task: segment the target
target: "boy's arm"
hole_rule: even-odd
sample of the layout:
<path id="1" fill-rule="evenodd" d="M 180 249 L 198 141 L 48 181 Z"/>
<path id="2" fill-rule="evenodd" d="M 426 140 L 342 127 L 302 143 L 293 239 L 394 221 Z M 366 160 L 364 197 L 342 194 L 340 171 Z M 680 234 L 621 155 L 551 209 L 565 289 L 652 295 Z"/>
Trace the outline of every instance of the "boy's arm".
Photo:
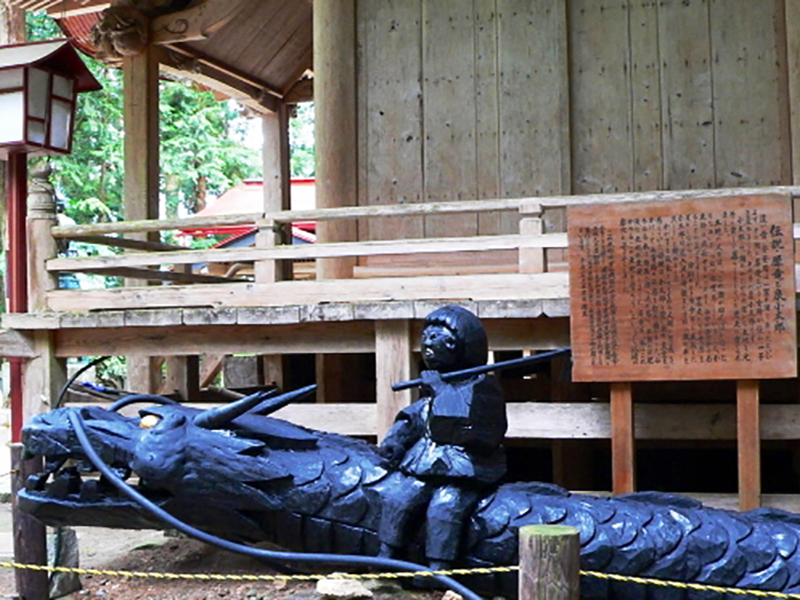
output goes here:
<path id="1" fill-rule="evenodd" d="M 379 447 L 379 452 L 388 462 L 391 467 L 397 467 L 405 454 L 422 435 L 424 430 L 424 425 L 420 414 L 425 401 L 420 400 L 412 404 L 398 413 L 392 426 Z"/>

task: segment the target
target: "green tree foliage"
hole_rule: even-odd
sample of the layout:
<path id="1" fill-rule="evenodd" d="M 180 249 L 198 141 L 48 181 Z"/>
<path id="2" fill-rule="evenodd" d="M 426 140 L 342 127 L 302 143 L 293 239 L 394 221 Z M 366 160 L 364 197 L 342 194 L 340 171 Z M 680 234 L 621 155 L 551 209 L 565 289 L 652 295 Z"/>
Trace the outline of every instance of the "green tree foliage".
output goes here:
<path id="1" fill-rule="evenodd" d="M 257 151 L 243 147 L 245 123 L 240 109 L 231 102 L 220 102 L 208 91 L 183 81 L 162 81 L 160 88 L 160 131 L 161 193 L 166 202 L 167 217 L 180 213 L 192 214 L 203 207 L 207 193 L 219 194 L 246 178 L 257 177 L 261 169 Z M 124 171 L 123 154 L 124 129 L 123 122 L 123 85 L 121 72 L 84 56 L 86 63 L 103 86 L 103 91 L 80 94 L 75 125 L 72 154 L 52 159 L 54 171 L 53 182 L 59 195 L 65 200 L 66 214 L 80 224 L 122 219 Z M 28 37 L 32 41 L 64 37 L 54 22 L 44 14 L 28 13 Z"/>
<path id="2" fill-rule="evenodd" d="M 289 125 L 291 173 L 293 177 L 313 177 L 315 173 L 315 154 L 314 103 L 309 103 L 297 104 L 294 118 L 290 119 Z"/>

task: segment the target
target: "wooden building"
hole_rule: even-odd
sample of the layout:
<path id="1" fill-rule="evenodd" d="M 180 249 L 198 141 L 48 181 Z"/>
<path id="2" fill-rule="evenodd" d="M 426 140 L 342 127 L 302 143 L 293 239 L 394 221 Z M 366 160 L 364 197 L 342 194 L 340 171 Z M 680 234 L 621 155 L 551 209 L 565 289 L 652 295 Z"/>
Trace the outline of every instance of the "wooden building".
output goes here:
<path id="1" fill-rule="evenodd" d="M 414 373 L 420 321 L 433 307 L 452 301 L 470 307 L 485 321 L 495 354 L 541 351 L 570 344 L 565 207 L 593 204 L 600 214 L 609 203 L 772 193 L 797 194 L 800 169 L 800 2 L 796 0 L 317 0 L 199 0 L 180 13 L 150 11 L 147 42 L 138 54 L 118 56 L 126 81 L 126 222 L 54 228 L 50 214 L 32 212 L 30 314 L 5 316 L 6 355 L 26 355 L 25 394 L 28 412 L 42 410 L 61 380 L 64 357 L 107 354 L 129 356 L 131 386 L 140 391 L 157 389 L 154 354 L 168 361 L 167 385 L 192 397 L 198 386 L 197 357 L 247 353 L 263 356 L 268 380 L 283 381 L 287 355 L 317 354 L 318 403 L 283 408 L 282 415 L 307 425 L 362 436 L 381 436 L 411 393 L 392 394 L 387 385 Z M 627 385 L 571 384 L 567 363 L 533 375 L 508 380 L 510 437 L 513 476 L 550 479 L 576 489 L 625 491 L 643 487 L 698 494 L 720 506 L 769 504 L 800 511 L 800 409 L 797 379 L 766 381 L 759 385 L 701 381 Z M 264 212 L 232 218 L 158 220 L 157 76 L 159 67 L 183 73 L 245 102 L 264 115 Z M 313 98 L 317 106 L 317 210 L 288 212 L 287 112 L 291 103 Z M 152 237 L 161 230 L 250 222 L 260 226 L 256 247 L 194 252 L 164 247 Z M 78 41 L 108 3 L 95 0 L 11 0 L 22 8 L 47 8 Z M 110 291 L 57 290 L 56 275 L 64 271 L 124 275 L 131 285 Z M 254 261 L 255 281 L 205 277 L 159 266 Z M 76 259 L 56 256 L 55 239 L 78 238 L 132 250 L 117 257 Z M 281 244 L 281 231 L 289 222 L 316 219 L 320 244 L 293 247 Z M 287 281 L 287 261 L 316 258 L 316 281 Z M 640 461 L 635 474 L 634 438 Z"/>

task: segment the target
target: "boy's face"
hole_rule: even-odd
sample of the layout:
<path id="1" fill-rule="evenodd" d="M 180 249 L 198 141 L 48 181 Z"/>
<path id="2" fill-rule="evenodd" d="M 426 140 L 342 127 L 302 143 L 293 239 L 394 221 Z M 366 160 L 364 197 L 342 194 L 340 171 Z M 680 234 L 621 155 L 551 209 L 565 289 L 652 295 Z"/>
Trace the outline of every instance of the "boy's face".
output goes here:
<path id="1" fill-rule="evenodd" d="M 427 368 L 439 371 L 446 371 L 454 369 L 457 365 L 457 339 L 454 333 L 448 327 L 441 325 L 436 324 L 428 325 L 423 331 L 421 344 L 422 358 Z"/>

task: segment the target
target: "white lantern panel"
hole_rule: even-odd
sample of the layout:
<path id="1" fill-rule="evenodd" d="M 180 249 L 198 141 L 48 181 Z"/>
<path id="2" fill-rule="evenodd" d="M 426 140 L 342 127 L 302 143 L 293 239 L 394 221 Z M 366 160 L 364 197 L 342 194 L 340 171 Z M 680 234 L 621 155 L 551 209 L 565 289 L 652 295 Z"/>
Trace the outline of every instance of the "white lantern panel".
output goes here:
<path id="1" fill-rule="evenodd" d="M 53 95 L 70 100 L 74 100 L 73 93 L 73 80 L 57 75 L 53 75 Z"/>
<path id="2" fill-rule="evenodd" d="M 28 141 L 36 144 L 43 145 L 45 144 L 45 135 L 46 133 L 44 121 L 40 121 L 28 120 Z"/>
<path id="3" fill-rule="evenodd" d="M 55 148 L 65 150 L 69 150 L 70 131 L 72 112 L 72 105 L 66 102 L 54 99 L 52 105 L 50 140 L 50 145 Z"/>
<path id="4" fill-rule="evenodd" d="M 50 76 L 48 72 L 33 68 L 29 68 L 28 73 L 28 115 L 42 119 L 46 119 L 49 100 L 49 84 Z"/>
<path id="5" fill-rule="evenodd" d="M 25 121 L 23 107 L 23 94 L 20 90 L 20 92 L 0 93 L 0 135 L 0 144 L 14 142 L 19 142 L 23 141 L 23 125 Z"/>
<path id="6" fill-rule="evenodd" d="M 24 71 L 20 68 L 16 69 L 8 69 L 0 70 L 0 90 L 4 90 L 17 88 L 23 88 L 23 83 Z"/>

